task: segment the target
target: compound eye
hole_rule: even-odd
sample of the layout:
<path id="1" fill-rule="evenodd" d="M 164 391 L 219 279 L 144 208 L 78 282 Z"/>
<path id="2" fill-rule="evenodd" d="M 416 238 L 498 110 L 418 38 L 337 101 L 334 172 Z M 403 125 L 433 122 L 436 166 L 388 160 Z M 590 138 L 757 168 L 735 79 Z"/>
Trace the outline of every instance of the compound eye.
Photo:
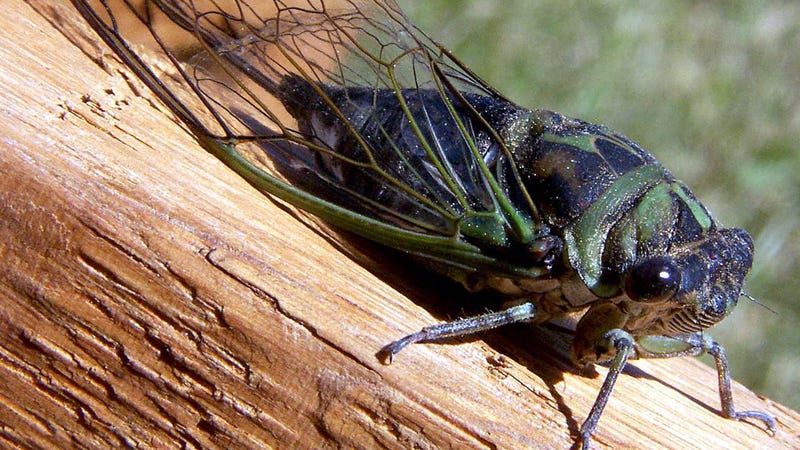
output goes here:
<path id="1" fill-rule="evenodd" d="M 679 289 L 681 281 L 681 274 L 674 260 L 668 257 L 656 257 L 644 261 L 636 265 L 626 274 L 624 282 L 624 290 L 628 297 L 635 301 L 648 302 L 660 302 L 670 299 Z"/>

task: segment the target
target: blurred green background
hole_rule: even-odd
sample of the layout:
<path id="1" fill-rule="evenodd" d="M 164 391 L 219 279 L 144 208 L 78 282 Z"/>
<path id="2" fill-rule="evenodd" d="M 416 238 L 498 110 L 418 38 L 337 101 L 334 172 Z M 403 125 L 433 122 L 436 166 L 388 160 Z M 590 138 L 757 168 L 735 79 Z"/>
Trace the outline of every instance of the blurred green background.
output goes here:
<path id="1" fill-rule="evenodd" d="M 523 106 L 549 109 L 589 121 L 603 123 L 634 139 L 685 182 L 724 225 L 746 228 L 756 240 L 756 259 L 745 289 L 776 313 L 742 298 L 734 313 L 710 333 L 727 347 L 734 378 L 758 392 L 795 409 L 800 409 L 800 280 L 798 276 L 800 252 L 800 2 L 726 1 L 669 2 L 429 0 L 400 2 L 415 23 L 445 45 L 488 82 Z"/>

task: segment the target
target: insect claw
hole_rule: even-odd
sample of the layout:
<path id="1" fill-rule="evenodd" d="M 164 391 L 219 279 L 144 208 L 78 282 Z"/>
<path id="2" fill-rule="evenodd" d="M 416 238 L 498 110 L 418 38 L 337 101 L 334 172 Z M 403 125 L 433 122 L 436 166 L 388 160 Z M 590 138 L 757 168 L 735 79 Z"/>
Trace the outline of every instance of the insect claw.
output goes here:
<path id="1" fill-rule="evenodd" d="M 376 358 L 383 364 L 388 365 L 392 364 L 394 357 L 395 352 L 392 348 L 392 343 L 380 349 L 376 354 Z"/>
<path id="2" fill-rule="evenodd" d="M 387 366 L 393 362 L 394 355 L 411 343 L 418 342 L 420 333 L 416 333 L 404 337 L 404 338 L 394 341 L 384 347 L 376 353 L 376 357 Z"/>
<path id="3" fill-rule="evenodd" d="M 375 356 L 382 364 L 387 365 L 391 365 L 393 361 L 394 353 L 392 353 L 390 349 L 387 348 L 390 346 L 386 346 L 378 351 Z"/>
<path id="4" fill-rule="evenodd" d="M 765 413 L 758 411 L 737 411 L 733 419 L 740 421 L 745 421 L 748 419 L 752 419 L 760 421 L 766 425 L 768 429 L 768 433 L 772 436 L 775 436 L 777 433 L 777 426 L 774 417 Z"/>

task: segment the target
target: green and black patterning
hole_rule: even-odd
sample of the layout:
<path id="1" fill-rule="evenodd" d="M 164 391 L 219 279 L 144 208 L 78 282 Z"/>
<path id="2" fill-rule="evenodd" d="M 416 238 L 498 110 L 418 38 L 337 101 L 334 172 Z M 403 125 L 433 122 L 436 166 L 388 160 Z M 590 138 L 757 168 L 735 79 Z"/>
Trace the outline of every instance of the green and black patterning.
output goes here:
<path id="1" fill-rule="evenodd" d="M 617 377 L 629 357 L 715 356 L 719 370 L 722 415 L 735 419 L 756 419 L 774 431 L 774 418 L 758 411 L 735 411 L 730 392 L 730 377 L 723 348 L 702 332 L 728 315 L 735 307 L 752 262 L 753 241 L 744 230 L 721 227 L 694 195 L 649 153 L 612 129 L 543 110 L 531 110 L 515 105 L 461 64 L 453 55 L 412 25 L 392 0 L 327 2 L 241 1 L 228 2 L 147 0 L 139 6 L 92 8 L 87 1 L 72 0 L 88 22 L 133 71 L 163 100 L 208 150 L 259 189 L 306 210 L 339 227 L 403 252 L 473 291 L 494 290 L 508 298 L 508 309 L 426 328 L 390 344 L 378 353 L 388 360 L 409 343 L 445 339 L 522 321 L 543 322 L 568 313 L 584 312 L 575 332 L 572 355 L 578 364 L 610 362 L 610 372 L 578 439 L 586 449 Z M 150 33 L 150 44 L 166 54 L 177 75 L 163 77 L 137 53 L 128 31 L 143 27 Z M 123 17 L 136 25 L 121 26 Z"/>

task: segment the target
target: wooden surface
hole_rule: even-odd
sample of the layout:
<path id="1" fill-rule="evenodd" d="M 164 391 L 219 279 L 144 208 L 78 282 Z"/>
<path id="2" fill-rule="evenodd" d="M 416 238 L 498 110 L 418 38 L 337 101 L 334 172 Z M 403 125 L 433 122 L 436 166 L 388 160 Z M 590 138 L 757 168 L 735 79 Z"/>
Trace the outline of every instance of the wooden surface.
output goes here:
<path id="1" fill-rule="evenodd" d="M 464 294 L 367 245 L 342 246 L 308 219 L 263 197 L 204 151 L 96 39 L 66 2 L 9 0 L 0 11 L 0 262 L 0 446 L 36 447 L 245 448 L 568 448 L 596 396 L 605 370 L 590 378 L 572 369 L 563 350 L 554 349 L 537 333 L 522 326 L 459 345 L 416 345 L 400 354 L 392 366 L 382 366 L 374 355 L 383 344 L 461 310 L 424 307 L 449 299 L 457 304 Z M 715 373 L 697 360 L 635 361 L 620 379 L 596 435 L 595 448 L 800 448 L 800 415 L 736 385 L 734 395 L 738 408 L 764 410 L 777 416 L 779 433 L 771 438 L 761 427 L 719 418 Z"/>

